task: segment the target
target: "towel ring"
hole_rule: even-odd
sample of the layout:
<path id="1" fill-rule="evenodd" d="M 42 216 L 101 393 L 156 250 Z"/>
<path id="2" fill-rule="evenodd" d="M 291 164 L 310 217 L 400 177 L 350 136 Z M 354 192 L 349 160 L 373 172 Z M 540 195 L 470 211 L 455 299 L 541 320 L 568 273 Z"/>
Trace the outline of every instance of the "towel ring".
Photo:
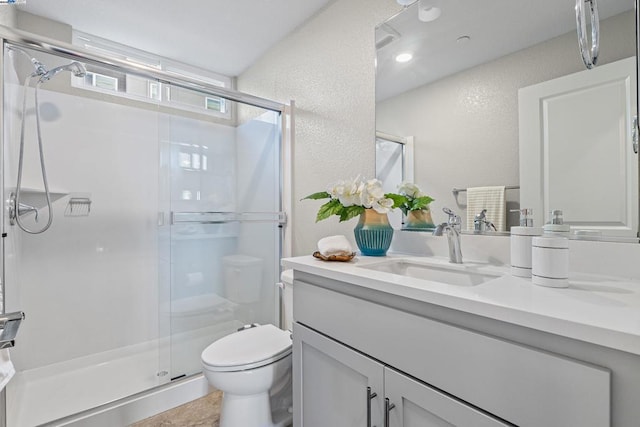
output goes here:
<path id="1" fill-rule="evenodd" d="M 582 60 L 588 70 L 592 68 L 597 64 L 599 52 L 599 18 L 596 0 L 576 0 L 576 7 L 575 5 L 578 42 Z M 591 49 L 588 48 L 588 42 L 586 24 L 586 3 L 589 3 L 589 7 L 591 16 Z"/>

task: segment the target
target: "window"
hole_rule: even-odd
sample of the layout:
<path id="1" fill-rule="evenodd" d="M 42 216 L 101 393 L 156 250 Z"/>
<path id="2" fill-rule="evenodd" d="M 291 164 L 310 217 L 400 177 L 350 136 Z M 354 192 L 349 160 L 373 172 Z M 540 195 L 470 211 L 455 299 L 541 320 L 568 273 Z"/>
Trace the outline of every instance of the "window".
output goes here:
<path id="1" fill-rule="evenodd" d="M 87 84 L 100 89 L 117 92 L 118 90 L 118 78 L 111 76 L 94 72 L 87 72 L 85 76 L 85 84 Z"/>
<path id="2" fill-rule="evenodd" d="M 231 113 L 228 107 L 228 101 L 223 98 L 205 94 L 192 90 L 164 84 L 154 80 L 94 66 L 86 63 L 87 73 L 84 78 L 72 77 L 72 85 L 79 88 L 117 95 L 129 98 L 162 104 L 171 107 L 211 115 L 225 119 L 231 119 Z M 73 43 L 86 49 L 106 54 L 126 61 L 144 65 L 173 74 L 177 77 L 184 77 L 200 82 L 225 88 L 231 88 L 232 79 L 227 76 L 217 74 L 209 71 L 161 57 L 108 40 L 74 30 L 73 37 Z"/>

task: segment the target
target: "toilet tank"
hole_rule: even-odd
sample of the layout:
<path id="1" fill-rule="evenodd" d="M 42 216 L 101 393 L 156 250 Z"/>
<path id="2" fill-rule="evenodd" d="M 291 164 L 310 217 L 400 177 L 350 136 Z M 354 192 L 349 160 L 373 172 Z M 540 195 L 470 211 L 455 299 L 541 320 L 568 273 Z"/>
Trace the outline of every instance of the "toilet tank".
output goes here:
<path id="1" fill-rule="evenodd" d="M 260 300 L 262 284 L 262 274 L 263 260 L 259 258 L 238 254 L 223 257 L 222 261 L 223 263 L 226 298 L 231 301 L 244 304 L 250 303 L 254 303 Z"/>
<path id="2" fill-rule="evenodd" d="M 282 329 L 292 330 L 293 318 L 293 270 L 286 270 L 281 273 L 281 282 L 283 285 L 283 310 L 284 312 Z"/>

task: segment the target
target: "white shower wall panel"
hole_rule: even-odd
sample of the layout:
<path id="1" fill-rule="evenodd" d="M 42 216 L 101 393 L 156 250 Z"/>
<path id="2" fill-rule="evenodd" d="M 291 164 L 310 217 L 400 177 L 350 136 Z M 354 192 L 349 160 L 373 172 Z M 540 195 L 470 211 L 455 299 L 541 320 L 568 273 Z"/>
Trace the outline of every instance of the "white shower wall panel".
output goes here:
<path id="1" fill-rule="evenodd" d="M 7 276 L 19 280 L 7 281 L 7 310 L 25 310 L 27 319 L 21 328 L 19 345 L 12 351 L 18 370 L 24 370 L 158 338 L 158 247 L 157 234 L 159 169 L 158 116 L 156 112 L 48 91 L 41 90 L 42 128 L 50 189 L 68 194 L 54 203 L 54 222 L 49 231 L 39 235 L 27 235 L 14 227 L 8 227 Z M 30 147 L 25 158 L 25 187 L 43 188 L 38 176 L 35 129 L 31 108 L 26 128 L 26 141 Z M 68 203 L 71 195 L 91 198 L 91 210 L 87 216 L 70 216 Z M 9 162 L 17 162 L 15 133 L 9 143 Z M 28 220 L 29 227 L 40 228 L 46 220 L 46 207 L 38 223 Z M 5 186 L 15 188 L 15 175 L 7 177 Z M 11 270 L 20 272 L 19 278 Z"/>
<path id="2" fill-rule="evenodd" d="M 254 120 L 244 123 L 237 128 L 237 189 L 238 209 L 242 212 L 279 212 L 280 183 L 279 179 L 280 161 L 280 151 L 279 147 L 280 135 L 279 116 L 272 112 L 266 112 Z M 242 224 L 238 237 L 237 252 L 240 254 L 262 259 L 261 293 L 260 297 L 261 303 L 253 321 L 261 323 L 274 323 L 275 283 L 279 281 L 279 236 L 277 224 L 262 222 L 247 222 Z"/>

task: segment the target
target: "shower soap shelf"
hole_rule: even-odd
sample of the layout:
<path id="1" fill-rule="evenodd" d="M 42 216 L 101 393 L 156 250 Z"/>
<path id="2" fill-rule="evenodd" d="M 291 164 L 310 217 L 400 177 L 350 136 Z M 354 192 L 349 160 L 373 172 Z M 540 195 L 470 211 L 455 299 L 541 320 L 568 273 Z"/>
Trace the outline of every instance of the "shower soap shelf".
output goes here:
<path id="1" fill-rule="evenodd" d="M 21 193 L 20 202 L 23 204 L 29 205 L 38 209 L 42 208 L 47 206 L 46 197 L 44 190 L 29 188 L 21 187 Z M 49 191 L 50 197 L 52 203 L 68 195 L 68 192 L 54 191 Z M 15 189 L 12 189 L 12 193 L 15 194 Z"/>

